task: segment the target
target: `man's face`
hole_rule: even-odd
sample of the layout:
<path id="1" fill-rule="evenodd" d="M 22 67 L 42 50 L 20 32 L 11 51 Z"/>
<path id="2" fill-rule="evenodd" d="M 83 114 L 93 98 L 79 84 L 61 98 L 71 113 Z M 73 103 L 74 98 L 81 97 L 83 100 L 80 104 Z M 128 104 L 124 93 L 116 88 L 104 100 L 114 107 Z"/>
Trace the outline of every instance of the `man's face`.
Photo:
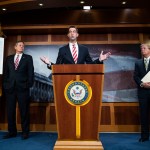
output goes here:
<path id="1" fill-rule="evenodd" d="M 72 41 L 76 41 L 77 38 L 79 34 L 78 33 L 76 29 L 77 28 L 70 28 L 68 34 L 69 40 Z"/>
<path id="2" fill-rule="evenodd" d="M 141 47 L 141 52 L 144 57 L 149 57 L 150 55 L 150 50 L 146 44 L 142 44 Z"/>
<path id="3" fill-rule="evenodd" d="M 24 43 L 22 42 L 20 42 L 16 44 L 15 47 L 16 53 L 22 53 L 24 50 Z"/>

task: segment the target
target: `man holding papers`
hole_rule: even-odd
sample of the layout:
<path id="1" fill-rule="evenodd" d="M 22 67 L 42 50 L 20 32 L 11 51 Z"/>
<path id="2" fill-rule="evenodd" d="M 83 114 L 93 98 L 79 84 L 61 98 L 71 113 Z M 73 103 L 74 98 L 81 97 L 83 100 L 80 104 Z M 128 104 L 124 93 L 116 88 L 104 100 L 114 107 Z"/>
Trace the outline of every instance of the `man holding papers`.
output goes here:
<path id="1" fill-rule="evenodd" d="M 150 62 L 149 64 L 150 56 L 150 41 L 142 44 L 141 45 L 141 53 L 143 57 L 143 58 L 139 60 L 135 63 L 134 78 L 135 81 L 138 87 L 138 92 L 139 106 L 140 112 L 141 130 L 141 139 L 140 137 L 139 142 L 144 142 L 149 140 L 149 123 L 150 99 Z"/>

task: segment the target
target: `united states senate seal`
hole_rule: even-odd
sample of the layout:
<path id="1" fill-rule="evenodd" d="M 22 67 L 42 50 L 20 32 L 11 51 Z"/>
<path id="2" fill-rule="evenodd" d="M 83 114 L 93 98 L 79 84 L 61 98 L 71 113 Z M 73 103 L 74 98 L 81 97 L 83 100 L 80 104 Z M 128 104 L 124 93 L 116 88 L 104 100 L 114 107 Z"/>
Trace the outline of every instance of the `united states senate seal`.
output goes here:
<path id="1" fill-rule="evenodd" d="M 74 106 L 79 105 L 77 106 L 82 106 L 88 103 L 90 100 L 92 96 L 92 91 L 91 87 L 88 82 L 84 81 L 86 80 L 80 81 L 82 80 L 77 81 L 71 80 L 66 86 L 64 91 L 64 95 L 68 103 Z"/>

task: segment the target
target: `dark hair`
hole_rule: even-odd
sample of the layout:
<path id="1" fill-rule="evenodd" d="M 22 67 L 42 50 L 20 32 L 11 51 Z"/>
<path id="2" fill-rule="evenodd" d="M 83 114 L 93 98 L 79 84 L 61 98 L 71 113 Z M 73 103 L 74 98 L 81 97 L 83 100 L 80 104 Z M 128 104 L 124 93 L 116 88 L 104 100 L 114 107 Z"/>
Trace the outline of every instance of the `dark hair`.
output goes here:
<path id="1" fill-rule="evenodd" d="M 14 44 L 17 45 L 19 43 L 23 43 L 24 45 L 24 42 L 20 40 L 19 40 Z"/>
<path id="2" fill-rule="evenodd" d="M 70 28 L 75 28 L 78 34 L 78 28 L 74 26 L 70 26 L 68 29 L 68 33 Z"/>

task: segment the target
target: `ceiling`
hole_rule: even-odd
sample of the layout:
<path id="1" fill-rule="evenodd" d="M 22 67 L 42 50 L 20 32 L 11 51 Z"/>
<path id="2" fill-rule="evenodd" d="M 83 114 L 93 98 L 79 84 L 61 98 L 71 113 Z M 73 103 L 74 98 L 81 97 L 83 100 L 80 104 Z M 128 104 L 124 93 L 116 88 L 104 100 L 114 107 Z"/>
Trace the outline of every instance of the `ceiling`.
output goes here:
<path id="1" fill-rule="evenodd" d="M 56 8 L 73 9 L 82 9 L 82 6 L 84 5 L 88 6 L 92 6 L 92 9 L 98 9 L 103 8 L 107 9 L 114 8 L 149 8 L 149 0 L 4 0 L 0 0 L 0 14 L 11 12 L 21 11 L 26 10 L 40 9 L 51 8 Z M 124 1 L 127 3 L 124 6 L 122 3 Z M 5 11 L 1 10 L 4 8 L 8 9 Z M 39 4 L 41 3 L 44 5 L 40 7 Z M 84 1 L 84 3 L 82 4 L 79 2 Z"/>
<path id="2" fill-rule="evenodd" d="M 145 32 L 149 32 L 150 17 L 149 16 L 150 12 L 149 5 L 149 0 L 84 0 L 84 4 L 79 3 L 82 0 L 0 0 L 0 23 L 3 30 L 7 30 L 4 32 L 8 32 L 7 27 L 12 26 L 20 25 L 18 26 L 27 25 L 66 25 L 70 24 L 81 25 L 103 25 L 114 24 L 148 24 L 148 26 L 144 27 Z M 92 6 L 90 11 L 86 11 L 82 9 L 83 5 Z M 46 29 L 42 31 L 49 32 L 54 32 L 59 31 L 56 29 L 54 30 L 50 29 Z M 130 28 L 131 31 L 135 29 L 140 30 L 144 28 L 140 27 L 134 28 Z M 20 32 L 17 30 L 9 30 L 9 33 L 14 32 Z M 98 31 L 100 32 L 105 31 L 102 26 Z M 124 6 L 122 3 L 124 1 L 127 3 Z M 44 6 L 38 6 L 41 2 Z M 108 30 L 112 28 L 109 28 L 105 30 Z M 19 30 L 22 32 L 22 29 Z M 119 30 L 119 28 L 116 29 Z M 90 31 L 93 32 L 95 31 Z"/>

